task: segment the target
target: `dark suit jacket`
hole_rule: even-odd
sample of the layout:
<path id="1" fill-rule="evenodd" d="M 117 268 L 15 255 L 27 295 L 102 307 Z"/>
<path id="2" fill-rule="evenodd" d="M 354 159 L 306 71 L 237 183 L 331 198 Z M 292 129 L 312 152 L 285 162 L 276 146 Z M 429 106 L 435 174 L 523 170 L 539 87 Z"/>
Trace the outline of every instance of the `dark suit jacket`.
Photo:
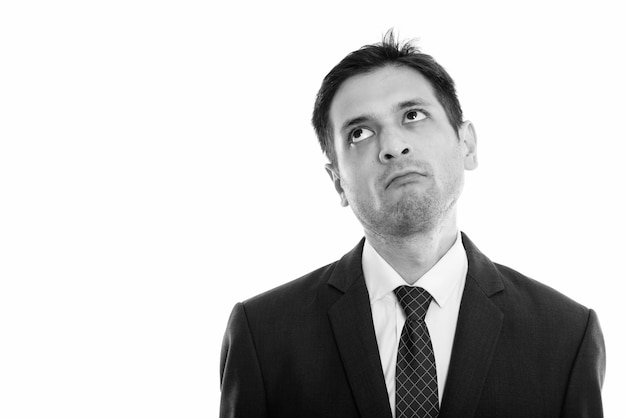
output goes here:
<path id="1" fill-rule="evenodd" d="M 275 289 L 236 305 L 231 315 L 223 343 L 221 361 L 221 417 L 283 417 L 287 418 L 326 417 L 391 418 L 391 412 L 377 346 L 368 296 L 361 265 L 363 240 L 354 249 L 338 261 Z M 491 262 L 463 235 L 469 265 L 439 418 L 460 417 L 536 418 L 541 417 L 602 417 L 601 391 L 605 370 L 604 342 L 596 314 L 552 289 L 528 278 L 509 268 Z"/>

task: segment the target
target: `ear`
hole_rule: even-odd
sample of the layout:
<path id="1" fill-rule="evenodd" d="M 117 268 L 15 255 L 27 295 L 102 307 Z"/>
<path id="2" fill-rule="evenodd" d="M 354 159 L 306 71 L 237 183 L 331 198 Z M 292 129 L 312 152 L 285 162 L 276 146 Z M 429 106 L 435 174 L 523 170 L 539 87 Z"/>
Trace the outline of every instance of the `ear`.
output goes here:
<path id="1" fill-rule="evenodd" d="M 348 202 L 345 196 L 344 190 L 341 185 L 341 178 L 338 171 L 331 163 L 325 165 L 325 168 L 331 179 L 333 183 L 336 190 L 340 197 L 340 204 L 344 207 L 348 206 Z"/>
<path id="2" fill-rule="evenodd" d="M 477 152 L 477 139 L 474 127 L 471 121 L 464 121 L 458 131 L 458 135 L 461 143 L 464 161 L 464 166 L 466 170 L 473 170 L 478 167 Z"/>

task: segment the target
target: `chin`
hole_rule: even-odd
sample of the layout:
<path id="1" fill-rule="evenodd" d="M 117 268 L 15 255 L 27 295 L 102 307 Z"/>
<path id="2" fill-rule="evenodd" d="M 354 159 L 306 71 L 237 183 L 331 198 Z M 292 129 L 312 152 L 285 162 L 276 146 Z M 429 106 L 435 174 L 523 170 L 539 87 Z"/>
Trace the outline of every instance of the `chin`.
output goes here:
<path id="1" fill-rule="evenodd" d="M 394 202 L 387 200 L 378 204 L 358 199 L 353 199 L 350 205 L 357 218 L 363 226 L 381 236 L 395 237 L 402 238 L 434 231 L 444 222 L 456 200 L 457 193 L 449 193 L 447 200 L 440 194 L 432 190 L 419 192 L 415 190 L 404 194 Z"/>
<path id="2" fill-rule="evenodd" d="M 386 227 L 388 235 L 399 237 L 408 237 L 433 231 L 437 227 L 438 223 L 431 218 L 425 218 L 421 216 L 414 216 L 400 219 L 396 219 L 394 222 L 390 222 Z"/>
<path id="3" fill-rule="evenodd" d="M 403 237 L 430 232 L 438 228 L 445 219 L 452 204 L 446 204 L 440 200 L 430 198 L 412 196 L 412 198 L 404 199 L 391 208 L 382 211 L 383 216 L 379 217 L 381 229 L 385 229 L 390 234 L 394 236 Z"/>

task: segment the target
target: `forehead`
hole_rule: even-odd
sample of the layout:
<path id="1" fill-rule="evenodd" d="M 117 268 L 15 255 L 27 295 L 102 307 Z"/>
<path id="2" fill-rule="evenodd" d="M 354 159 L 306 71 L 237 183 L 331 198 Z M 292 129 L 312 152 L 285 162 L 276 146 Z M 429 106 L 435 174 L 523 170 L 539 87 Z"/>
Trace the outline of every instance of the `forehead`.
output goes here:
<path id="1" fill-rule="evenodd" d="M 397 104 L 411 100 L 417 100 L 440 107 L 433 90 L 431 83 L 418 71 L 405 66 L 388 65 L 366 73 L 353 76 L 344 81 L 335 94 L 331 105 L 329 114 L 333 129 L 337 129 L 347 120 L 365 115 L 373 115 L 389 111 Z"/>

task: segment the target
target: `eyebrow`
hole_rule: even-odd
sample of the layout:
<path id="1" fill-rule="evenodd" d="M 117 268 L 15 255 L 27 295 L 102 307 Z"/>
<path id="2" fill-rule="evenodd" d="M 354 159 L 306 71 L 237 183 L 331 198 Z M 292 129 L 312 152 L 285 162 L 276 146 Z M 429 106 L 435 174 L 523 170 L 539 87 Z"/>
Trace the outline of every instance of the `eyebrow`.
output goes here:
<path id="1" fill-rule="evenodd" d="M 420 99 L 411 99 L 413 100 L 409 100 L 398 103 L 394 108 L 395 111 L 417 106 L 420 107 L 425 107 L 430 106 L 430 103 L 424 100 Z"/>
<path id="2" fill-rule="evenodd" d="M 426 107 L 431 105 L 430 103 L 424 100 L 420 99 L 412 99 L 410 100 L 402 101 L 394 106 L 393 109 L 394 112 L 412 107 Z M 343 124 L 341 128 L 341 133 L 347 130 L 353 126 L 361 124 L 375 118 L 373 114 L 364 114 L 348 120 Z"/>
<path id="3" fill-rule="evenodd" d="M 346 131 L 353 126 L 361 124 L 370 120 L 373 119 L 373 115 L 363 115 L 348 120 L 342 125 L 341 132 L 345 132 Z"/>

